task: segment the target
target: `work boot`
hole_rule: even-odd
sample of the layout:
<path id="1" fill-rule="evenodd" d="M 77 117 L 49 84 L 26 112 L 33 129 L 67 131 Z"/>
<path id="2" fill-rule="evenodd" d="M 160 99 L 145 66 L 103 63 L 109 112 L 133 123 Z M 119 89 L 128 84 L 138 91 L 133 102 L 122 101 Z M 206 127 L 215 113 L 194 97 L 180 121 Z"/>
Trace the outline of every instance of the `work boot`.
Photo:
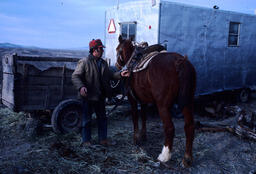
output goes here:
<path id="1" fill-rule="evenodd" d="M 105 140 L 101 140 L 99 144 L 103 146 L 109 146 L 110 144 L 106 138 Z"/>

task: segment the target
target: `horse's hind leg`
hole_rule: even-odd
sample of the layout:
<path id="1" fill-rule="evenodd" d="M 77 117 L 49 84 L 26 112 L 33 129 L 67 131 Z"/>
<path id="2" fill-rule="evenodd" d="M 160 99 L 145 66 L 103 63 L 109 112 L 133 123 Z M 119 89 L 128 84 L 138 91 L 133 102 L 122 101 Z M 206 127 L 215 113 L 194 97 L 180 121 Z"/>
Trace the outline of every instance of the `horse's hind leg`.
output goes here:
<path id="1" fill-rule="evenodd" d="M 166 107 L 158 106 L 158 108 L 159 114 L 163 122 L 165 137 L 165 141 L 164 146 L 161 153 L 160 155 L 159 153 L 158 160 L 162 162 L 167 162 L 171 157 L 171 152 L 173 144 L 173 140 L 175 132 L 175 129 L 173 123 L 171 119 L 171 115 L 169 110 L 168 107 Z"/>
<path id="2" fill-rule="evenodd" d="M 186 149 L 183 161 L 182 162 L 185 167 L 187 167 L 191 166 L 192 162 L 192 148 L 194 137 L 194 121 L 192 107 L 187 106 L 186 105 L 182 111 L 182 112 L 184 116 L 185 123 L 184 127 L 186 138 Z"/>
<path id="3" fill-rule="evenodd" d="M 140 134 L 140 140 L 142 141 L 146 141 L 147 138 L 146 133 L 146 121 L 147 117 L 146 113 L 147 105 L 145 104 L 141 104 L 141 120 L 142 128 Z"/>

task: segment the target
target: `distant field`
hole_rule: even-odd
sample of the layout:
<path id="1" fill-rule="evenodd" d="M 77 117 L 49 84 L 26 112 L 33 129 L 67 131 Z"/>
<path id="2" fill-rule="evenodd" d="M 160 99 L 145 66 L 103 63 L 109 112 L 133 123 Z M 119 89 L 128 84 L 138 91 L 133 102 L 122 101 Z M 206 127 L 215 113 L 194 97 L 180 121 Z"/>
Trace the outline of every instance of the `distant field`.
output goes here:
<path id="1" fill-rule="evenodd" d="M 0 57 L 1 57 L 6 54 L 12 53 L 16 53 L 19 55 L 34 55 L 39 56 L 56 57 L 74 57 L 79 58 L 84 57 L 88 55 L 88 51 L 86 50 L 66 50 L 48 49 L 39 49 L 21 48 L 1 48 L 0 46 Z"/>

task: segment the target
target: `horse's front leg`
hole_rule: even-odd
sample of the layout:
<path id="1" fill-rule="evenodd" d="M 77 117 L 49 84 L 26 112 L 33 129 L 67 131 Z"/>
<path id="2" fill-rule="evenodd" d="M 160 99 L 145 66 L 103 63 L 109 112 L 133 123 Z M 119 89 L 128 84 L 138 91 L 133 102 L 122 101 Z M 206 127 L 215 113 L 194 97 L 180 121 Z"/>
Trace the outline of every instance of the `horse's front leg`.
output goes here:
<path id="1" fill-rule="evenodd" d="M 141 104 L 141 120 L 142 128 L 140 134 L 140 140 L 142 141 L 146 141 L 147 138 L 146 133 L 146 121 L 147 117 L 146 112 L 147 108 L 147 104 Z"/>
<path id="2" fill-rule="evenodd" d="M 134 130 L 134 144 L 137 144 L 135 145 L 139 144 L 139 138 L 140 140 L 139 136 L 140 138 L 139 134 L 138 119 L 138 114 L 137 101 L 135 100 L 134 99 L 129 93 L 128 95 L 128 99 L 131 105 L 132 118 L 133 122 Z"/>
<path id="3" fill-rule="evenodd" d="M 161 153 L 159 154 L 158 159 L 158 160 L 162 162 L 166 162 L 171 159 L 171 152 L 173 144 L 173 140 L 175 132 L 175 130 L 174 125 L 172 121 L 170 112 L 169 111 L 168 107 L 164 106 L 158 106 L 158 108 L 159 114 L 163 122 L 165 137 L 165 142 Z"/>

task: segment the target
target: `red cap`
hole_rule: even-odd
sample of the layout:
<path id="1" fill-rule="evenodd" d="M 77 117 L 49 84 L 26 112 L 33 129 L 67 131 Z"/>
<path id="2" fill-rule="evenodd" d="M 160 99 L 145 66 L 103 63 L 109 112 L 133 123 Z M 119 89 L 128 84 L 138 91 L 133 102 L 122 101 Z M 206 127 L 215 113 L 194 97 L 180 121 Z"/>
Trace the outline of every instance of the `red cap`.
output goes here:
<path id="1" fill-rule="evenodd" d="M 90 41 L 89 46 L 90 49 L 94 48 L 103 47 L 104 48 L 105 47 L 102 43 L 100 39 L 95 39 L 97 40 L 92 39 L 94 40 Z"/>

